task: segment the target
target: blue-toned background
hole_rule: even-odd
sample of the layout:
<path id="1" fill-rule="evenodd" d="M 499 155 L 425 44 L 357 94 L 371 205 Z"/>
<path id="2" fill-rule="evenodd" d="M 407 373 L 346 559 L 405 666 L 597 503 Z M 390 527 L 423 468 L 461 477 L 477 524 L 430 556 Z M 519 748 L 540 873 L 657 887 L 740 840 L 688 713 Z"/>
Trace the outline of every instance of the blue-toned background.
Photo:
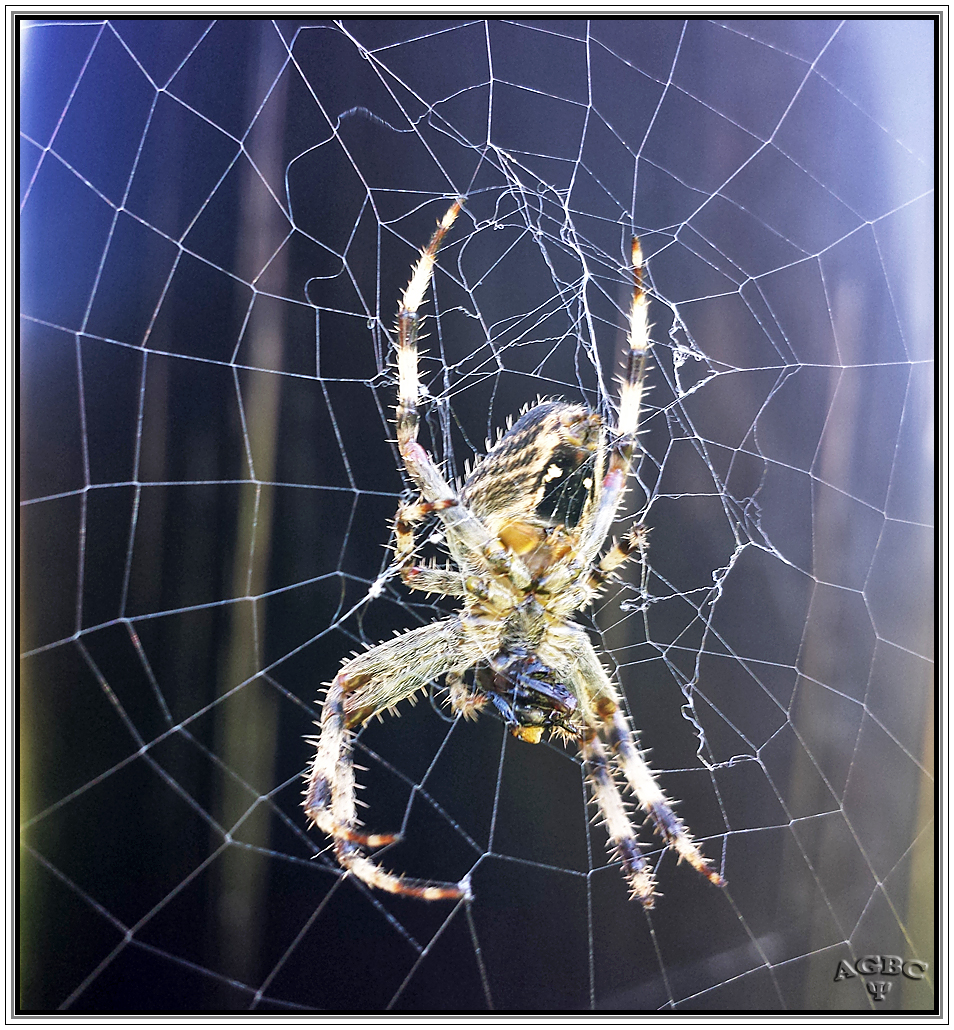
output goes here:
<path id="1" fill-rule="evenodd" d="M 119 18 L 17 22 L 20 82 L 20 1005 L 74 1012 L 624 1010 L 922 1010 L 934 1007 L 933 605 L 934 599 L 935 24 L 928 20 L 289 21 Z M 651 916 L 632 903 L 592 816 L 575 752 L 515 741 L 491 715 L 456 726 L 439 693 L 362 732 L 357 755 L 371 829 L 406 835 L 381 861 L 418 877 L 474 880 L 471 906 L 385 897 L 343 878 L 298 806 L 319 690 L 353 649 L 438 617 L 446 604 L 382 582 L 393 515 L 404 488 L 394 449 L 389 332 L 416 251 L 456 194 L 467 203 L 440 259 L 422 369 L 432 401 L 421 438 L 455 476 L 507 419 L 540 394 L 585 400 L 610 416 L 627 309 L 629 239 L 638 231 L 649 261 L 655 346 L 643 456 L 622 532 L 644 508 L 652 545 L 644 583 L 636 566 L 582 620 L 605 651 L 660 780 L 729 882 L 722 893 L 646 841 L 663 894 Z M 884 1002 L 873 1002 L 860 977 L 834 983 L 838 961 L 885 953 L 930 963 L 925 981 L 894 977 Z"/>

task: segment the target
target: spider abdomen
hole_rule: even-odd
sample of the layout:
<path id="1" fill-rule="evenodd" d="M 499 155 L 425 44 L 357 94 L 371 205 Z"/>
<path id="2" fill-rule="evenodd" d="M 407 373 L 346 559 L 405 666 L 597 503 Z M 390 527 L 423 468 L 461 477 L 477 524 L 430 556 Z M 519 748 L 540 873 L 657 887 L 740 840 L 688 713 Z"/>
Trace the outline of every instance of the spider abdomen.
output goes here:
<path id="1" fill-rule="evenodd" d="M 461 500 L 492 529 L 509 522 L 526 521 L 549 527 L 563 525 L 571 529 L 578 525 L 591 501 L 601 471 L 595 467 L 600 448 L 602 425 L 600 417 L 584 406 L 560 401 L 542 401 L 525 412 L 476 465 L 462 487 Z"/>

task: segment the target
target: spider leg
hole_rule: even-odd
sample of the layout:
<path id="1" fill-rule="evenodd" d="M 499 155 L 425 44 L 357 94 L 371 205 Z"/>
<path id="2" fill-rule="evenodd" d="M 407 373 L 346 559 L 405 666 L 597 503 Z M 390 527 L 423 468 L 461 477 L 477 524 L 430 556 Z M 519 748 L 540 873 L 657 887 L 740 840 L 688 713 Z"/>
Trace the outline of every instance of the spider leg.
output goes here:
<path id="1" fill-rule="evenodd" d="M 455 501 L 445 500 L 438 502 L 425 502 L 400 505 L 395 521 L 395 556 L 402 580 L 407 587 L 423 592 L 461 598 L 468 596 L 468 591 L 464 576 L 458 571 L 450 567 L 440 568 L 432 564 L 410 564 L 415 545 L 414 526 L 433 512 L 439 512 L 453 505 Z"/>
<path id="2" fill-rule="evenodd" d="M 623 376 L 620 380 L 619 413 L 614 433 L 616 438 L 610 449 L 610 456 L 602 482 L 599 501 L 581 535 L 578 558 L 584 567 L 591 564 L 610 531 L 624 494 L 639 431 L 649 352 L 652 347 L 648 317 L 648 298 L 643 287 L 643 258 L 638 238 L 634 237 L 632 243 L 632 258 L 634 289 L 629 318 L 629 326 Z"/>
<path id="3" fill-rule="evenodd" d="M 399 399 L 397 413 L 398 441 L 403 455 L 405 448 L 417 439 L 419 420 L 417 405 L 420 395 L 420 385 L 417 360 L 418 355 L 417 346 L 421 320 L 418 310 L 423 301 L 432 277 L 437 254 L 445 236 L 461 211 L 461 200 L 456 200 L 447 211 L 412 269 L 412 276 L 403 294 L 398 313 L 398 333 L 397 356 L 399 375 Z"/>
<path id="4" fill-rule="evenodd" d="M 360 848 L 377 848 L 396 841 L 396 835 L 361 833 L 357 816 L 352 745 L 353 732 L 375 714 L 387 712 L 444 673 L 473 664 L 479 656 L 473 645 L 469 645 L 459 620 L 454 618 L 412 630 L 377 646 L 345 663 L 329 688 L 322 711 L 315 755 L 308 773 L 303 806 L 312 822 L 334 839 L 336 855 L 341 866 L 372 887 L 429 900 L 461 897 L 468 893 L 466 884 L 443 884 L 409 879 L 386 871 L 365 856 Z"/>
<path id="5" fill-rule="evenodd" d="M 643 286 L 643 260 L 641 247 L 638 238 L 633 236 L 631 258 L 633 267 L 634 289 L 630 311 L 625 373 L 620 382 L 620 409 L 616 432 L 629 447 L 618 448 L 616 467 L 626 467 L 631 456 L 642 413 L 642 400 L 648 355 L 652 345 L 650 337 L 651 326 L 648 320 L 648 299 Z M 610 472 L 615 466 L 611 458 Z"/>
<path id="6" fill-rule="evenodd" d="M 591 568 L 588 580 L 589 587 L 593 590 L 599 590 L 606 582 L 617 568 L 638 553 L 643 558 L 648 548 L 648 529 L 641 524 L 633 527 L 627 535 L 620 540 L 615 541 L 611 549 L 604 555 L 600 561 Z"/>
<path id="7" fill-rule="evenodd" d="M 396 539 L 395 554 L 397 562 L 405 566 L 408 559 L 413 552 L 415 545 L 414 527 L 431 513 L 442 511 L 458 502 L 452 499 L 445 499 L 440 501 L 409 504 L 403 504 L 399 507 L 395 520 L 395 535 Z"/>
<path id="8" fill-rule="evenodd" d="M 469 690 L 463 677 L 456 673 L 449 673 L 446 677 L 446 683 L 449 693 L 449 699 L 452 710 L 455 714 L 460 714 L 465 719 L 476 720 L 480 711 L 486 704 L 488 699 L 485 695 Z"/>
<path id="9" fill-rule="evenodd" d="M 604 721 L 604 732 L 625 777 L 637 798 L 640 806 L 651 818 L 658 834 L 676 853 L 680 861 L 684 860 L 716 886 L 724 886 L 723 878 L 701 851 L 685 824 L 673 811 L 673 801 L 662 791 L 636 745 L 634 735 L 620 707 L 611 698 L 601 698 L 598 708 Z"/>
<path id="10" fill-rule="evenodd" d="M 411 278 L 401 298 L 397 318 L 397 361 L 399 384 L 396 417 L 397 440 L 401 457 L 408 474 L 420 491 L 424 504 L 437 514 L 445 525 L 451 550 L 477 571 L 489 568 L 508 577 L 521 589 L 529 586 L 531 578 L 523 562 L 507 550 L 469 510 L 461 501 L 440 470 L 417 440 L 419 425 L 420 378 L 418 368 L 418 342 L 422 317 L 419 312 L 432 278 L 437 255 L 444 238 L 460 212 L 462 201 L 455 200 L 443 217 L 413 268 Z M 409 520 L 405 519 L 406 530 L 398 526 L 398 547 L 409 549 L 413 546 Z M 410 506 L 413 515 L 415 506 Z"/>
<path id="11" fill-rule="evenodd" d="M 462 598 L 468 596 L 464 578 L 460 573 L 451 568 L 428 565 L 406 565 L 401 568 L 401 580 L 410 588 L 426 593 Z"/>
<path id="12" fill-rule="evenodd" d="M 606 752 L 594 729 L 588 726 L 579 737 L 586 775 L 603 818 L 613 853 L 621 860 L 624 874 L 630 886 L 634 898 L 640 901 L 644 908 L 650 909 L 654 906 L 655 884 L 652 870 L 641 853 L 633 826 L 614 778 Z"/>
<path id="13" fill-rule="evenodd" d="M 634 734 L 622 709 L 618 692 L 604 669 L 594 648 L 583 631 L 567 624 L 559 630 L 551 631 L 551 637 L 559 650 L 570 662 L 570 677 L 581 698 L 589 729 L 599 728 L 612 751 L 619 768 L 633 792 L 641 809 L 652 819 L 656 831 L 666 844 L 716 886 L 724 886 L 724 880 L 701 851 L 685 824 L 673 811 L 673 803 L 663 792 L 637 747 Z"/>
<path id="14" fill-rule="evenodd" d="M 457 502 L 448 500 L 437 502 L 424 502 L 412 504 L 403 504 L 399 507 L 395 522 L 395 557 L 404 585 L 422 592 L 464 598 L 467 594 L 464 578 L 459 571 L 448 567 L 439 568 L 432 564 L 418 565 L 409 563 L 415 547 L 414 526 L 432 513 L 446 509 Z"/>

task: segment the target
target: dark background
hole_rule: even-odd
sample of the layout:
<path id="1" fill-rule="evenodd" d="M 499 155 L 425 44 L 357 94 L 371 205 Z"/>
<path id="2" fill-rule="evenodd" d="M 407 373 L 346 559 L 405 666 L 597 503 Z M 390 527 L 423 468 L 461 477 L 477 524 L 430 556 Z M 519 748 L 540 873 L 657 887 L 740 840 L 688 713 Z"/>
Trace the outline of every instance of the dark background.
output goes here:
<path id="1" fill-rule="evenodd" d="M 654 1009 L 924 1009 L 934 1007 L 933 675 L 934 29 L 932 21 L 346 21 L 124 19 L 18 22 L 20 71 L 20 1003 L 23 1009 L 92 1012 Z M 645 596 L 637 567 L 582 620 L 605 650 L 662 783 L 729 882 L 722 893 L 664 854 L 657 870 L 663 896 L 651 917 L 630 901 L 590 810 L 574 753 L 515 741 L 492 716 L 454 726 L 437 696 L 363 731 L 358 748 L 371 829 L 406 831 L 383 864 L 425 878 L 474 880 L 471 906 L 380 896 L 341 876 L 298 807 L 318 691 L 352 650 L 440 616 L 442 603 L 378 581 L 402 484 L 393 443 L 389 333 L 414 254 L 457 193 L 468 201 L 441 257 L 422 368 L 433 398 L 421 439 L 457 476 L 486 439 L 538 394 L 583 399 L 610 415 L 627 303 L 626 253 L 635 230 L 649 258 L 655 347 L 643 457 L 625 526 L 644 505 L 652 536 Z M 837 962 L 882 953 L 930 962 L 928 981 L 901 981 L 875 1006 L 858 979 L 833 983 Z"/>

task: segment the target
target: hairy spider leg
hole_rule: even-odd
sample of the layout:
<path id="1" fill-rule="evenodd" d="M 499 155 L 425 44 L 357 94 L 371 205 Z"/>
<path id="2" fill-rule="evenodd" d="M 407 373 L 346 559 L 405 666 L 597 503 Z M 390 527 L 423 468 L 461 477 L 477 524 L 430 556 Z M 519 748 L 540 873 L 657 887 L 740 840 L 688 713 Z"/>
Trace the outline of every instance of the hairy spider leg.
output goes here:
<path id="1" fill-rule="evenodd" d="M 398 840 L 395 834 L 365 834 L 359 830 L 352 749 L 353 732 L 371 717 L 389 711 L 447 672 L 461 672 L 481 658 L 476 646 L 468 640 L 458 619 L 453 618 L 412 630 L 376 646 L 345 663 L 330 686 L 322 710 L 319 738 L 312 738 L 316 751 L 306 784 L 304 807 L 312 822 L 334 839 L 337 859 L 341 865 L 371 887 L 430 900 L 465 897 L 469 890 L 466 882 L 447 884 L 411 879 L 385 870 L 365 856 L 360 848 L 378 848 Z"/>
<path id="2" fill-rule="evenodd" d="M 623 711 L 620 696 L 584 631 L 568 626 L 562 630 L 565 650 L 572 656 L 575 685 L 588 699 L 589 719 L 593 719 L 614 754 L 618 766 L 633 792 L 640 807 L 652 820 L 657 833 L 676 854 L 717 886 L 725 885 L 723 879 L 703 854 L 683 822 L 673 811 L 673 803 L 658 785 L 651 770 L 639 750 L 634 733 Z"/>
<path id="3" fill-rule="evenodd" d="M 621 861 L 623 872 L 634 896 L 646 909 L 654 908 L 655 882 L 652 870 L 643 856 L 637 841 L 635 831 L 614 778 L 606 752 L 594 728 L 586 727 L 578 743 L 584 760 L 584 769 L 606 829 L 612 853 Z"/>
<path id="4" fill-rule="evenodd" d="M 635 738 L 622 711 L 615 703 L 603 707 L 606 738 L 616 756 L 618 764 L 638 800 L 640 807 L 651 817 L 657 833 L 677 855 L 679 861 L 684 860 L 716 886 L 724 886 L 725 882 L 710 862 L 702 853 L 685 824 L 673 811 L 673 802 L 662 791 L 636 745 Z"/>
<path id="5" fill-rule="evenodd" d="M 448 568 L 438 568 L 432 565 L 415 565 L 410 562 L 415 546 L 415 525 L 433 513 L 439 513 L 456 504 L 455 500 L 445 499 L 441 501 L 400 505 L 395 520 L 395 558 L 400 570 L 401 577 L 406 586 L 419 591 L 463 598 L 467 596 L 464 578 L 459 571 Z"/>
<path id="6" fill-rule="evenodd" d="M 510 553 L 465 506 L 422 446 L 418 443 L 420 384 L 417 346 L 422 318 L 418 312 L 432 278 L 437 255 L 444 238 L 460 212 L 463 201 L 458 199 L 451 204 L 413 268 L 411 278 L 402 296 L 397 315 L 397 361 L 399 384 L 396 417 L 398 446 L 405 468 L 419 490 L 424 502 L 439 516 L 447 531 L 449 547 L 462 566 L 473 572 L 489 571 L 505 576 L 519 588 L 530 586 L 531 578 L 524 564 L 517 556 Z M 404 518 L 398 545 L 404 557 L 413 551 L 413 519 Z"/>
<path id="7" fill-rule="evenodd" d="M 419 420 L 417 406 L 420 396 L 420 385 L 417 360 L 417 342 L 421 320 L 418 310 L 425 296 L 432 277 L 437 254 L 445 236 L 460 213 L 462 201 L 456 200 L 445 214 L 412 269 L 412 275 L 402 297 L 398 313 L 398 334 L 397 357 L 400 387 L 398 410 L 398 424 L 399 442 L 403 453 L 405 445 L 416 440 Z"/>
<path id="8" fill-rule="evenodd" d="M 615 431 L 616 438 L 610 448 L 610 457 L 603 480 L 598 504 L 581 537 L 578 555 L 580 563 L 586 566 L 592 565 L 612 526 L 624 494 L 639 431 L 649 353 L 652 346 L 648 316 L 648 299 L 643 286 L 643 259 L 638 237 L 633 237 L 631 256 L 633 269 L 634 289 L 629 318 L 624 373 L 619 382 L 619 413 Z"/>
<path id="9" fill-rule="evenodd" d="M 591 590 L 598 591 L 621 565 L 637 553 L 643 558 L 648 547 L 648 528 L 641 525 L 634 527 L 620 540 L 615 541 L 611 549 L 591 569 L 589 574 L 588 585 Z"/>
<path id="10" fill-rule="evenodd" d="M 460 715 L 466 720 L 476 720 L 480 711 L 486 706 L 488 699 L 486 695 L 470 690 L 462 675 L 455 673 L 449 673 L 445 678 L 445 682 L 448 689 L 448 700 L 455 715 Z"/>

